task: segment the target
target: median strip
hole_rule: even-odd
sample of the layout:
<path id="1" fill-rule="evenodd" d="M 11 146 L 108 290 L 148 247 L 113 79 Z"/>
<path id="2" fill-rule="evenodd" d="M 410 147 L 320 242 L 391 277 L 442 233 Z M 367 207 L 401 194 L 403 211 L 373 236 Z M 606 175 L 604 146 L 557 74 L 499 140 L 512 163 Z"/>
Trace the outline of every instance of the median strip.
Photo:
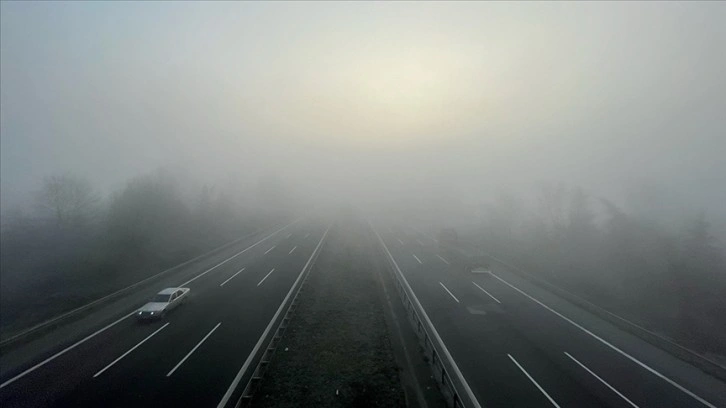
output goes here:
<path id="1" fill-rule="evenodd" d="M 384 314 L 381 287 L 376 277 L 376 271 L 381 267 L 372 256 L 376 249 L 362 222 L 346 221 L 338 222 L 330 232 L 330 238 L 315 264 L 300 295 L 294 316 L 290 320 L 280 341 L 274 346 L 276 350 L 248 406 L 255 408 L 294 406 L 309 406 L 319 408 L 348 407 L 405 407 L 405 400 Z"/>

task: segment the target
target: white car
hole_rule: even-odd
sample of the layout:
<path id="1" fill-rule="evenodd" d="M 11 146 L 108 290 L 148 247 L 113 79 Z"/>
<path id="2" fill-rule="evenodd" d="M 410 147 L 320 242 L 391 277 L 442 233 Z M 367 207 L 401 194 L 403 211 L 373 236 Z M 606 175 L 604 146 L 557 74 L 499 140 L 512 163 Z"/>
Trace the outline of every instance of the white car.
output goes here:
<path id="1" fill-rule="evenodd" d="M 163 318 L 166 314 L 168 312 L 186 300 L 190 290 L 189 288 L 166 288 L 158 293 L 150 302 L 146 304 L 136 312 L 136 317 L 140 319 L 150 319 Z"/>

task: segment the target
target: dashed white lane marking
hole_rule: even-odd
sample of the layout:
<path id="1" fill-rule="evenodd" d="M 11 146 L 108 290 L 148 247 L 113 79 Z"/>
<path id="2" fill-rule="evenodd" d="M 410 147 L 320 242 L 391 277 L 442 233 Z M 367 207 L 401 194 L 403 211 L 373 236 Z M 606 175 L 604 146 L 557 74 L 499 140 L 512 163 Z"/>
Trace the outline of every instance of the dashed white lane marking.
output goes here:
<path id="1" fill-rule="evenodd" d="M 4 387 L 8 385 L 22 377 L 30 373 L 53 360 L 92 338 L 131 316 L 137 312 L 133 312 L 124 316 L 112 323 L 95 332 L 79 341 L 68 347 L 48 358 L 26 370 L 14 377 L 6 381 L 0 385 L 0 388 Z"/>
<path id="2" fill-rule="evenodd" d="M 270 275 L 272 273 L 275 271 L 275 268 L 274 268 L 269 272 L 263 278 L 257 285 L 259 287 Z"/>
<path id="3" fill-rule="evenodd" d="M 449 265 L 450 263 L 444 258 L 437 254 L 436 256 L 446 264 Z"/>
<path id="4" fill-rule="evenodd" d="M 514 363 L 527 377 L 545 396 L 555 407 L 560 408 L 560 407 L 550 396 L 530 375 L 514 358 L 514 357 L 509 354 L 507 354 L 508 356 Z"/>
<path id="5" fill-rule="evenodd" d="M 619 396 L 629 403 L 633 408 L 639 408 L 639 406 L 634 403 L 617 390 L 603 379 L 587 367 L 582 363 L 576 359 L 567 352 L 563 352 L 567 356 L 593 376 L 600 381 Z"/>
<path id="6" fill-rule="evenodd" d="M 401 239 L 397 238 L 396 238 L 401 245 L 404 245 L 403 241 Z"/>
<path id="7" fill-rule="evenodd" d="M 92 376 L 95 378 L 97 377 L 115 364 L 129 354 L 159 332 L 163 329 L 169 325 L 169 323 L 167 323 L 155 331 L 138 343 L 133 347 L 95 374 Z"/>
<path id="8" fill-rule="evenodd" d="M 501 303 L 497 298 L 492 295 L 487 291 L 476 283 L 474 282 L 472 282 L 475 286 L 485 293 L 490 297 L 496 301 L 496 302 L 501 304 Z"/>
<path id="9" fill-rule="evenodd" d="M 289 253 L 289 255 L 293 253 L 297 247 L 298 246 L 294 246 L 289 252 L 288 255 Z"/>
<path id="10" fill-rule="evenodd" d="M 166 375 L 168 377 L 172 375 L 196 350 L 221 324 L 221 322 L 219 322 L 193 349 Z"/>
<path id="11" fill-rule="evenodd" d="M 283 309 L 292 295 L 299 282 L 303 277 L 304 272 L 308 269 L 317 253 L 319 253 L 320 248 L 324 241 L 330 228 L 329 226 L 323 234 L 319 242 L 290 289 L 288 293 L 281 303 L 279 307 L 242 366 L 235 376 L 227 390 L 218 404 L 216 408 L 225 408 L 243 377 L 252 363 L 254 356 L 256 356 L 265 340 L 272 329 L 279 316 L 283 311 Z"/>
<path id="12" fill-rule="evenodd" d="M 443 289 L 458 303 L 460 303 L 459 301 L 443 283 L 439 282 Z"/>
<path id="13" fill-rule="evenodd" d="M 275 249 L 276 246 L 273 246 L 264 253 L 265 255 L 272 251 L 274 249 Z"/>
<path id="14" fill-rule="evenodd" d="M 629 354 L 596 335 L 587 329 L 556 311 L 552 309 L 543 303 L 529 295 L 523 291 L 507 282 L 492 272 L 488 272 L 494 277 L 522 294 L 533 301 L 586 333 L 643 368 L 667 382 L 693 398 L 709 408 L 718 408 L 715 406 L 682 386 Z"/>
<path id="15" fill-rule="evenodd" d="M 246 269 L 244 266 L 242 269 L 241 269 L 230 277 L 220 284 L 220 287 L 224 286 L 225 284 L 235 277 L 240 273 Z"/>
<path id="16" fill-rule="evenodd" d="M 215 269 L 222 265 L 223 265 L 242 254 L 255 247 L 284 229 L 291 224 L 288 225 L 278 230 L 258 241 L 252 245 L 237 253 L 221 262 L 210 268 L 200 274 L 185 282 L 177 286 L 184 287 L 195 280 L 200 278 Z"/>
<path id="17" fill-rule="evenodd" d="M 413 255 L 413 256 L 419 264 L 422 264 L 422 261 L 415 255 Z"/>

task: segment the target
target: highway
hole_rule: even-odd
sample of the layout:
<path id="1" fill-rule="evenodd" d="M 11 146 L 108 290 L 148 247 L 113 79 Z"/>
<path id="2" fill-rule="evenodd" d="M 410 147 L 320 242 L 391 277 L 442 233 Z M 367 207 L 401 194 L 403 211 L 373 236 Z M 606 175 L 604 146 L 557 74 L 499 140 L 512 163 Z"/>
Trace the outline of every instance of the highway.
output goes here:
<path id="1" fill-rule="evenodd" d="M 113 302 L 78 321 L 67 324 L 2 356 L 0 402 L 3 407 L 86 407 L 233 406 L 254 367 L 248 365 L 248 359 L 297 279 L 323 244 L 327 223 L 306 219 L 249 237 L 222 251 L 189 264 L 161 280 Z M 726 407 L 726 385 L 692 366 L 511 273 L 495 266 L 490 274 L 465 274 L 457 271 L 439 250 L 434 238 L 416 230 L 378 222 L 372 225 L 423 307 L 481 407 L 686 407 L 707 408 Z M 138 304 L 166 286 L 191 287 L 191 298 L 161 321 L 140 323 L 130 315 Z"/>
<path id="2" fill-rule="evenodd" d="M 149 295 L 168 286 L 190 287 L 190 298 L 161 321 L 143 323 L 130 316 L 137 301 L 121 300 L 96 313 L 107 313 L 102 317 L 89 320 L 84 332 L 79 331 L 67 341 L 50 333 L 43 339 L 3 356 L 2 385 L 0 389 L 0 405 L 4 407 L 114 407 L 233 406 L 239 394 L 233 392 L 236 384 L 246 385 L 251 370 L 241 370 L 261 336 L 316 250 L 320 249 L 326 231 L 324 223 L 307 220 L 288 225 L 270 234 L 262 234 L 240 242 L 228 249 L 182 268 L 144 292 Z M 31 348 L 32 344 L 52 346 Z"/>
<path id="3" fill-rule="evenodd" d="M 683 407 L 706 408 L 726 407 L 726 384 L 715 378 L 515 275 L 495 266 L 490 274 L 470 274 L 457 271 L 439 251 L 435 238 L 416 230 L 379 221 L 373 223 L 374 231 L 379 235 L 429 317 L 478 402 L 482 407 Z"/>

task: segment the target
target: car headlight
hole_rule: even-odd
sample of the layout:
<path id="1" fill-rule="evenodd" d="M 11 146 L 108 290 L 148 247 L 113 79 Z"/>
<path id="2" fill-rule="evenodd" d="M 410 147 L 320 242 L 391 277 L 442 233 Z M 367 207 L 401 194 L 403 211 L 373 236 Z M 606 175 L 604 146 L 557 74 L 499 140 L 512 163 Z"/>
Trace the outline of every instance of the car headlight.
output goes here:
<path id="1" fill-rule="evenodd" d="M 154 315 L 154 312 L 150 312 L 151 315 Z"/>
<path id="2" fill-rule="evenodd" d="M 141 315 L 142 313 L 142 311 L 138 311 L 138 314 Z"/>

